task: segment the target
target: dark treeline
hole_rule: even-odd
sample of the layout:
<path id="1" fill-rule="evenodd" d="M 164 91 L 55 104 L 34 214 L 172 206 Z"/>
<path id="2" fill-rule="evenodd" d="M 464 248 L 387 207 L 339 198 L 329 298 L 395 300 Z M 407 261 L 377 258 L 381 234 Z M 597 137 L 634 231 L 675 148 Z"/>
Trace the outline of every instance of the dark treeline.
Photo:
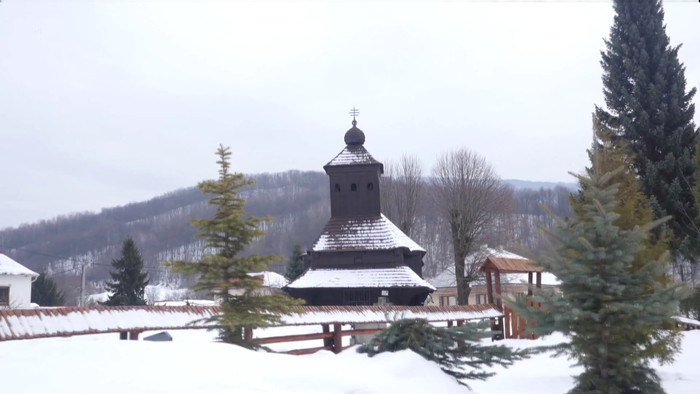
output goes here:
<path id="1" fill-rule="evenodd" d="M 99 283 L 107 279 L 112 259 L 117 258 L 123 241 L 129 236 L 133 238 L 142 255 L 152 283 L 177 282 L 182 280 L 163 268 L 163 261 L 174 259 L 197 260 L 204 252 L 204 243 L 195 238 L 196 231 L 189 223 L 189 218 L 206 218 L 214 215 L 206 197 L 195 186 L 168 193 L 145 202 L 134 203 L 114 208 L 106 208 L 98 213 L 76 213 L 0 231 L 0 249 L 32 270 L 48 272 L 66 293 L 66 303 L 73 304 L 80 281 L 81 266 L 85 264 L 88 283 Z M 273 219 L 263 225 L 267 233 L 250 246 L 247 253 L 275 254 L 286 260 L 296 243 L 308 250 L 330 216 L 328 178 L 323 172 L 288 171 L 283 173 L 251 175 L 256 183 L 243 191 L 247 214 Z M 571 214 L 568 199 L 570 189 L 559 186 L 554 188 L 518 189 L 513 191 L 513 214 L 505 216 L 492 232 L 489 243 L 502 245 L 517 251 L 536 255 L 542 248 L 538 227 L 550 227 L 553 221 L 541 207 L 548 205 L 554 214 L 565 217 Z M 432 204 L 430 189 L 426 187 L 418 205 L 416 224 L 411 236 L 427 250 L 425 276 L 432 276 L 451 262 L 451 244 L 448 230 Z M 284 272 L 284 262 L 272 266 L 275 271 Z"/>

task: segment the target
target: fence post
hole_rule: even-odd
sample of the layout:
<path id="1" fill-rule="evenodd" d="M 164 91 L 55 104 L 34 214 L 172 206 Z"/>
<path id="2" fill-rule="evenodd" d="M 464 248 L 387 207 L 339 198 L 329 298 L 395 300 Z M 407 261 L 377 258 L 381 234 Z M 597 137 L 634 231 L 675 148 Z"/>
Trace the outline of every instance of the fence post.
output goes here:
<path id="1" fill-rule="evenodd" d="M 511 308 L 505 307 L 503 308 L 504 316 L 504 330 L 505 338 L 509 340 L 512 336 L 511 330 L 512 318 L 512 313 L 510 309 Z"/>
<path id="2" fill-rule="evenodd" d="M 323 341 L 323 346 L 326 347 L 332 347 L 332 344 L 333 340 L 329 338 L 324 338 Z M 330 332 L 329 324 L 322 324 L 322 331 L 325 335 L 326 334 Z"/>
<path id="3" fill-rule="evenodd" d="M 333 342 L 333 352 L 337 354 L 341 352 L 342 350 L 342 325 L 338 323 L 334 323 Z"/>

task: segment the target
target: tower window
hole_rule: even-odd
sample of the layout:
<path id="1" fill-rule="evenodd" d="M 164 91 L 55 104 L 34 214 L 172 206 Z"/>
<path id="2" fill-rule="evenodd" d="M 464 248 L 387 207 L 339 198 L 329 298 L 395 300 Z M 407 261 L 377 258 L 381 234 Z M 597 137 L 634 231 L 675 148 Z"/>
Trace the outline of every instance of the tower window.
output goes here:
<path id="1" fill-rule="evenodd" d="M 354 183 L 352 183 L 350 188 L 352 192 L 353 191 L 356 191 L 357 189 L 357 185 Z"/>
<path id="2" fill-rule="evenodd" d="M 374 186 L 372 182 L 371 182 L 367 184 L 367 190 L 372 191 L 374 188 Z"/>
<path id="3" fill-rule="evenodd" d="M 339 184 L 335 184 L 335 190 L 336 192 L 340 192 L 341 189 Z"/>

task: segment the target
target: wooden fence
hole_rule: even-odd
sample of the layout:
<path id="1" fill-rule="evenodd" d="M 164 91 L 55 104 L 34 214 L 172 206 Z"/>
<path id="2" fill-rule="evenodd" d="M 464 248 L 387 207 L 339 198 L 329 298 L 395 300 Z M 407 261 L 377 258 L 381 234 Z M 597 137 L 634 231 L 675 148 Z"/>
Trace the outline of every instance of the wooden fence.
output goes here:
<path id="1" fill-rule="evenodd" d="M 143 331 L 214 328 L 203 320 L 220 313 L 219 307 L 185 306 L 181 307 L 165 306 L 145 306 L 141 307 L 72 307 L 13 310 L 0 310 L 0 341 L 108 333 L 119 333 L 121 339 L 136 340 Z M 403 318 L 423 318 L 432 322 L 446 322 L 447 326 L 460 325 L 467 321 L 500 318 L 503 314 L 493 305 L 479 305 L 436 307 L 412 306 L 330 306 L 324 307 L 302 306 L 289 315 L 282 315 L 282 326 L 321 326 L 321 332 L 267 337 L 253 337 L 253 330 L 245 330 L 246 338 L 261 345 L 312 340 L 322 340 L 322 347 L 287 351 L 292 354 L 304 354 L 322 350 L 330 350 L 337 353 L 343 350 L 342 338 L 346 336 L 371 335 L 383 328 L 365 328 L 373 324 L 386 323 Z M 342 329 L 348 325 L 359 328 Z"/>
<path id="2" fill-rule="evenodd" d="M 342 324 L 336 323 L 331 324 L 322 324 L 322 333 L 297 334 L 269 337 L 264 337 L 252 338 L 252 334 L 251 330 L 246 330 L 246 335 L 250 341 L 256 344 L 261 345 L 290 342 L 295 342 L 313 340 L 323 340 L 323 346 L 310 348 L 305 348 L 286 351 L 286 353 L 298 355 L 314 353 L 321 350 L 328 350 L 338 354 L 347 347 L 342 346 L 342 337 L 347 336 L 368 335 L 372 335 L 382 330 L 384 328 L 357 329 L 343 330 Z M 333 331 L 330 331 L 330 326 L 333 326 Z"/>
<path id="3" fill-rule="evenodd" d="M 512 309 L 504 305 L 503 308 L 503 334 L 506 339 L 537 339 L 536 334 L 526 334 L 525 332 L 528 325 L 532 326 L 537 323 L 534 321 L 527 321 L 521 317 Z M 541 307 L 541 303 L 536 303 L 532 301 L 528 301 L 528 305 L 534 307 Z"/>

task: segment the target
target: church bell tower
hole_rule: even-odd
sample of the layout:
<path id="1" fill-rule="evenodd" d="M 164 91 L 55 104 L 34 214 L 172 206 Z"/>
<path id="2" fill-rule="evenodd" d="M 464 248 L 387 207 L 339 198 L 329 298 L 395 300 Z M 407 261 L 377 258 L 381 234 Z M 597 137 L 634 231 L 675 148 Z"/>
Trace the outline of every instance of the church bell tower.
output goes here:
<path id="1" fill-rule="evenodd" d="M 383 165 L 372 157 L 370 153 L 364 148 L 365 135 L 357 126 L 357 121 L 353 117 L 352 126 L 345 134 L 344 139 L 346 147 L 333 159 L 323 167 L 329 178 L 330 183 L 331 217 L 336 218 L 375 216 L 380 216 L 380 187 L 379 180 L 383 172 Z"/>

